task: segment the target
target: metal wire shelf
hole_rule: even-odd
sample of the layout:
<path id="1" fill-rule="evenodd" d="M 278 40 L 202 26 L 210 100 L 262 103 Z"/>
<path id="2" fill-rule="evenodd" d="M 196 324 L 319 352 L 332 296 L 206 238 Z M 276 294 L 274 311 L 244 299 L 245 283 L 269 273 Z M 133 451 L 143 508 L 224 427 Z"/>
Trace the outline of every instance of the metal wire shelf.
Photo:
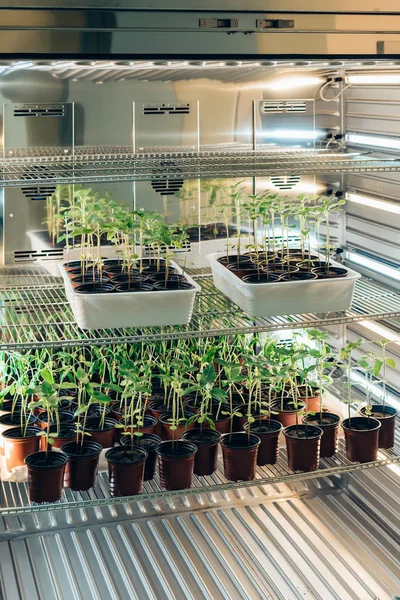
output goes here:
<path id="1" fill-rule="evenodd" d="M 2 270 L 0 289 L 0 350 L 27 349 L 42 347 L 71 347 L 91 345 L 118 344 L 170 339 L 195 338 L 304 328 L 318 326 L 343 324 L 370 319 L 386 319 L 400 316 L 400 292 L 363 277 L 357 282 L 352 306 L 348 311 L 318 314 L 286 315 L 252 319 L 214 287 L 211 276 L 207 274 L 195 275 L 202 291 L 198 294 L 190 324 L 183 326 L 174 326 L 149 328 L 81 330 L 75 322 L 60 279 L 49 274 L 40 268 L 11 269 Z"/>
<path id="2" fill-rule="evenodd" d="M 400 170 L 400 161 L 396 159 L 380 158 L 365 154 L 353 153 L 339 153 L 323 150 L 284 150 L 279 148 L 252 152 L 247 151 L 237 152 L 180 152 L 132 153 L 66 154 L 43 156 L 29 156 L 22 158 L 3 158 L 0 162 L 0 183 L 1 187 L 23 186 L 33 182 L 37 185 L 52 183 L 57 184 L 68 184 L 84 182 L 141 181 L 166 179 L 229 178 L 281 175 L 294 172 L 298 174 L 380 172 L 395 172 Z"/>
<path id="3" fill-rule="evenodd" d="M 6 515 L 101 506 L 169 498 L 170 497 L 218 493 L 238 489 L 250 488 L 255 486 L 274 485 L 324 477 L 333 477 L 360 470 L 400 463 L 400 440 L 397 434 L 395 448 L 388 450 L 380 450 L 377 461 L 366 463 L 351 463 L 347 458 L 343 439 L 339 441 L 339 451 L 331 458 L 321 460 L 318 470 L 313 472 L 293 472 L 288 468 L 286 450 L 281 448 L 278 462 L 274 465 L 268 465 L 256 468 L 256 479 L 250 481 L 230 482 L 224 476 L 222 460 L 220 455 L 217 470 L 213 475 L 201 477 L 194 476 L 191 489 L 172 491 L 163 490 L 159 484 L 158 475 L 152 480 L 144 483 L 143 491 L 139 495 L 112 498 L 110 494 L 108 475 L 104 470 L 98 474 L 97 482 L 93 489 L 86 492 L 74 492 L 69 489 L 63 489 L 61 502 L 50 504 L 35 504 L 30 502 L 28 492 L 27 482 L 18 482 L 2 481 L 0 489 L 0 515 Z"/>

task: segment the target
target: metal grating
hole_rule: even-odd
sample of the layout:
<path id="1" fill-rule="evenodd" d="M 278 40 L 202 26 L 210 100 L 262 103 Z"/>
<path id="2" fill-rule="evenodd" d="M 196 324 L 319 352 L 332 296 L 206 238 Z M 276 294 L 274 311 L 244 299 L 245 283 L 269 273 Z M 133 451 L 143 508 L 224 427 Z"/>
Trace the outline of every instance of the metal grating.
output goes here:
<path id="1" fill-rule="evenodd" d="M 106 521 L 93 524 L 83 521 L 89 511 L 81 510 L 66 513 L 66 524 L 60 510 L 50 514 L 19 517 L 19 532 L 10 539 L 6 532 L 0 545 L 0 575 L 2 596 L 8 600 L 50 600 L 65 598 L 107 600 L 129 599 L 136 600 L 257 600 L 392 600 L 399 591 L 400 581 L 398 562 L 398 517 L 387 505 L 397 501 L 399 487 L 394 474 L 388 468 L 358 474 L 352 477 L 348 489 L 328 489 L 310 490 L 308 494 L 291 493 L 291 497 L 272 500 L 256 489 L 253 497 L 226 499 L 223 505 L 195 503 L 194 496 L 156 515 L 144 508 L 139 516 L 132 515 L 133 506 L 126 504 L 125 518 L 120 518 L 114 511 Z M 30 519 L 36 520 L 31 530 L 26 530 Z M 385 515 L 384 524 L 377 515 Z"/>
<path id="2" fill-rule="evenodd" d="M 352 306 L 350 311 L 319 314 L 287 315 L 252 319 L 214 287 L 211 277 L 207 274 L 194 276 L 203 289 L 197 297 L 190 325 L 152 328 L 81 330 L 75 323 L 60 279 L 50 275 L 43 269 L 33 267 L 19 270 L 14 268 L 0 270 L 1 281 L 0 290 L 0 350 L 6 350 L 27 348 L 87 345 L 118 344 L 129 342 L 145 342 L 151 340 L 189 338 L 272 331 L 349 323 L 369 318 L 377 320 L 400 316 L 400 293 L 363 277 L 357 282 Z"/>
<path id="3" fill-rule="evenodd" d="M 36 185 L 41 185 L 51 183 L 55 185 L 83 182 L 134 181 L 163 180 L 168 174 L 168 179 L 226 178 L 278 176 L 289 172 L 301 174 L 314 174 L 374 172 L 400 172 L 400 163 L 398 159 L 378 158 L 357 153 L 336 153 L 323 150 L 285 150 L 279 149 L 274 151 L 243 152 L 179 152 L 127 154 L 79 154 L 72 156 L 65 154 L 57 156 L 31 156 L 23 158 L 7 158 L 0 160 L 0 182 L 3 187 L 16 186 L 26 186 L 28 180 L 34 180 Z"/>
<path id="4" fill-rule="evenodd" d="M 345 452 L 344 441 L 340 439 L 338 452 L 334 457 L 327 459 L 322 459 L 318 470 L 310 473 L 294 472 L 288 468 L 286 450 L 281 447 L 279 460 L 276 465 L 268 465 L 264 467 L 257 467 L 256 479 L 251 481 L 229 482 L 224 475 L 222 461 L 223 457 L 219 456 L 218 469 L 212 476 L 198 477 L 194 476 L 191 489 L 175 491 L 164 491 L 159 484 L 158 475 L 151 481 L 145 482 L 143 491 L 135 496 L 111 498 L 108 477 L 108 473 L 104 471 L 100 472 L 95 487 L 86 492 L 75 492 L 65 488 L 60 502 L 53 504 L 38 504 L 30 503 L 27 482 L 15 482 L 1 481 L 1 502 L 0 515 L 36 512 L 40 511 L 57 510 L 126 503 L 180 496 L 184 496 L 249 488 L 270 484 L 274 485 L 330 476 L 335 476 L 360 470 L 400 463 L 400 429 L 396 437 L 396 446 L 390 450 L 380 450 L 378 460 L 370 463 L 352 463 L 348 460 Z"/>

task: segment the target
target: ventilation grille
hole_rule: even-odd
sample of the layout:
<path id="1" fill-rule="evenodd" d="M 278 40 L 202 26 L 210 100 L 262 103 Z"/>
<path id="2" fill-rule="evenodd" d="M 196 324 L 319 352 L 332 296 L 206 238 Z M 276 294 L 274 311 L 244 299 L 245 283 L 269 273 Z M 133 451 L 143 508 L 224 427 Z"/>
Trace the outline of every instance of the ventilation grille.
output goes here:
<path id="1" fill-rule="evenodd" d="M 280 101 L 272 102 L 274 101 L 262 102 L 262 111 L 264 114 L 277 113 L 305 113 L 307 109 L 306 102 L 300 101 Z"/>
<path id="2" fill-rule="evenodd" d="M 64 105 L 48 106 L 31 105 L 27 105 L 21 108 L 14 108 L 14 117 L 64 117 Z"/>
<path id="3" fill-rule="evenodd" d="M 30 250 L 19 250 L 14 251 L 14 263 L 29 263 L 41 261 L 56 260 L 63 260 L 63 249 L 45 249 L 40 251 Z"/>
<path id="4" fill-rule="evenodd" d="M 271 181 L 274 186 L 275 187 L 281 190 L 290 190 L 294 188 L 301 181 L 301 177 L 297 175 L 291 175 L 287 176 L 275 176 L 271 177 Z"/>
<path id="5" fill-rule="evenodd" d="M 161 179 L 153 180 L 151 183 L 153 189 L 157 193 L 163 196 L 174 195 L 181 190 L 183 185 L 184 181 L 183 179 L 169 179 L 166 177 Z"/>
<path id="6" fill-rule="evenodd" d="M 175 105 L 167 104 L 163 104 L 158 106 L 156 105 L 145 105 L 143 108 L 143 115 L 151 115 L 174 114 L 190 114 L 190 104 Z"/>
<path id="7" fill-rule="evenodd" d="M 28 198 L 35 201 L 45 200 L 47 198 L 52 196 L 56 191 L 56 186 L 25 186 L 21 188 L 24 195 Z"/>

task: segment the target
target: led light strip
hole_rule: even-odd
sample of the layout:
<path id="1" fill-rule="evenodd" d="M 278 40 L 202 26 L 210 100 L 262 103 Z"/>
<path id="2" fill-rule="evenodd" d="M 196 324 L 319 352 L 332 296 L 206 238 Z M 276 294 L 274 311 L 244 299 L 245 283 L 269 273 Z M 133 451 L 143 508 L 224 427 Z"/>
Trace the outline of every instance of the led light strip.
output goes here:
<path id="1" fill-rule="evenodd" d="M 400 215 L 400 203 L 398 204 L 391 202 L 370 197 L 361 195 L 354 193 L 347 193 L 347 200 L 350 202 L 372 208 L 381 210 L 395 214 Z"/>
<path id="2" fill-rule="evenodd" d="M 393 150 L 400 150 L 400 138 L 394 137 L 387 137 L 367 135 L 361 134 L 351 133 L 346 135 L 346 141 L 349 143 L 365 146 L 370 146 L 380 148 L 385 148 Z"/>
<path id="3" fill-rule="evenodd" d="M 364 74 L 357 74 L 351 75 L 351 74 L 346 77 L 346 83 L 352 84 L 371 85 L 393 85 L 400 84 L 400 74 L 382 74 L 378 75 Z"/>
<path id="4" fill-rule="evenodd" d="M 364 256 L 354 252 L 348 251 L 347 254 L 347 259 L 352 262 L 360 266 L 365 267 L 373 271 L 399 281 L 400 281 L 400 269 L 396 269 L 392 267 L 386 265 L 380 262 Z"/>

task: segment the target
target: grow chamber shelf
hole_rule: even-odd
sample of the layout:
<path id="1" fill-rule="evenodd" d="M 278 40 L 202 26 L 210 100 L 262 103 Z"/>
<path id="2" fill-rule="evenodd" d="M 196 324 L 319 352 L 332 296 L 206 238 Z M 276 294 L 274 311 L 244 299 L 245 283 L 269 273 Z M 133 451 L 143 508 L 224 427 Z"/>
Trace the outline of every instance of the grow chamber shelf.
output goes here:
<path id="1" fill-rule="evenodd" d="M 209 274 L 192 275 L 202 287 L 197 297 L 190 325 L 146 328 L 81 330 L 74 321 L 61 278 L 51 276 L 40 267 L 23 268 L 12 267 L 0 269 L 0 350 L 25 349 L 41 347 L 68 347 L 80 345 L 95 345 L 143 342 L 154 340 L 193 338 L 305 328 L 309 327 L 351 323 L 369 318 L 377 320 L 400 316 L 400 292 L 366 278 L 357 280 L 352 308 L 347 311 L 322 314 L 309 314 L 280 316 L 252 319 L 215 288 Z"/>
<path id="2" fill-rule="evenodd" d="M 144 153 L 114 152 L 96 153 L 96 147 L 86 154 L 75 150 L 74 155 L 66 154 L 61 148 L 59 155 L 12 157 L 3 158 L 0 162 L 0 185 L 4 187 L 17 186 L 26 186 L 30 181 L 38 185 L 51 183 L 56 184 L 66 184 L 90 182 L 137 181 L 176 179 L 265 177 L 290 173 L 305 174 L 315 174 L 373 172 L 393 172 L 400 171 L 400 161 L 396 159 L 380 158 L 368 154 L 337 152 L 322 150 L 271 149 L 256 151 L 243 150 L 239 151 L 161 152 Z"/>
<path id="3" fill-rule="evenodd" d="M 16 482 L 2 481 L 0 491 L 0 515 L 9 514 L 28 513 L 41 511 L 83 508 L 93 506 L 104 506 L 129 502 L 140 502 L 178 496 L 198 495 L 206 493 L 210 494 L 261 486 L 295 482 L 301 480 L 317 479 L 323 477 L 333 477 L 360 470 L 400 463 L 400 432 L 398 429 L 395 448 L 388 450 L 381 450 L 376 461 L 362 464 L 349 462 L 345 454 L 344 441 L 340 439 L 338 452 L 334 457 L 321 460 L 318 470 L 310 473 L 294 472 L 288 469 L 286 451 L 282 447 L 277 464 L 257 468 L 255 480 L 243 482 L 230 482 L 224 476 L 221 456 L 219 456 L 217 471 L 211 476 L 199 477 L 194 476 L 191 489 L 175 491 L 165 491 L 159 486 L 158 474 L 151 482 L 145 482 L 142 492 L 138 495 L 112 498 L 110 494 L 108 475 L 106 471 L 100 471 L 95 487 L 86 492 L 74 492 L 69 489 L 63 489 L 61 502 L 50 504 L 38 504 L 30 503 L 28 493 L 27 482 Z"/>

